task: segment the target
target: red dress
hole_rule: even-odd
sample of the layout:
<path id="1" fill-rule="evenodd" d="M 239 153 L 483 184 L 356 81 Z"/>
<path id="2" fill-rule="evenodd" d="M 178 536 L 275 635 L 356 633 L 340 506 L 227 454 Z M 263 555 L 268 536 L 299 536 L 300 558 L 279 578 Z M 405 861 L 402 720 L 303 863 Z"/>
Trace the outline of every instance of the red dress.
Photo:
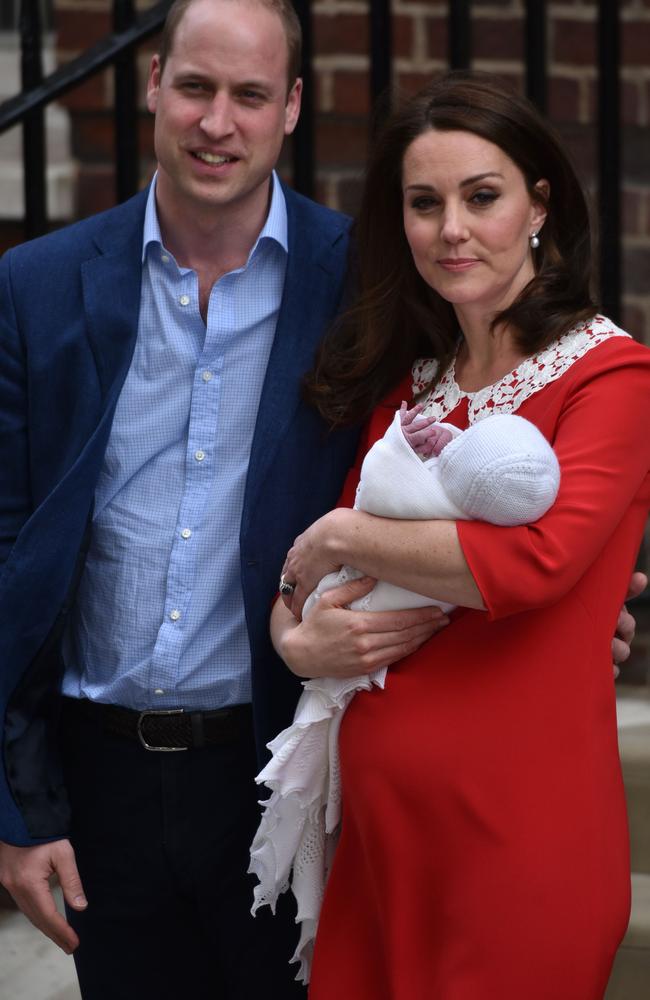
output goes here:
<path id="1" fill-rule="evenodd" d="M 650 502 L 650 350 L 619 336 L 601 342 L 519 406 L 516 412 L 536 424 L 554 446 L 563 472 L 560 493 L 552 509 L 533 526 L 497 527 L 481 522 L 458 522 L 459 540 L 488 611 L 457 609 L 449 626 L 390 670 L 385 690 L 358 693 L 343 719 L 340 744 L 344 799 L 342 833 L 321 912 L 309 1000 L 602 1000 L 615 952 L 628 923 L 630 886 L 627 824 L 617 745 L 611 640 L 640 544 Z M 399 398 L 374 412 L 369 445 L 385 431 Z M 466 427 L 469 403 L 464 397 L 445 419 Z"/>

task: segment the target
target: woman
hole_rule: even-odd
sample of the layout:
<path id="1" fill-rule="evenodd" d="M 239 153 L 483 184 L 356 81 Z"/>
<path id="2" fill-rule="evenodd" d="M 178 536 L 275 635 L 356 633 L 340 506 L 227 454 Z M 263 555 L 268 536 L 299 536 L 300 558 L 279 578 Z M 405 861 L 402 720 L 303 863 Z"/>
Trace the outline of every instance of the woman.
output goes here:
<path id="1" fill-rule="evenodd" d="M 573 170 L 550 130 L 526 101 L 479 74 L 453 74 L 427 88 L 390 121 L 372 155 L 359 228 L 361 302 L 325 346 L 309 386 L 310 396 L 334 424 L 370 413 L 369 444 L 384 432 L 404 392 L 395 379 L 408 372 L 424 414 L 463 428 L 492 412 L 515 412 L 536 424 L 555 449 L 563 475 L 557 501 L 545 516 L 531 526 L 501 527 L 478 521 L 394 521 L 347 509 L 334 510 L 301 535 L 287 557 L 283 575 L 296 589 L 273 613 L 273 641 L 291 669 L 302 676 L 318 675 L 327 656 L 316 609 L 305 623 L 298 621 L 303 600 L 322 576 L 347 562 L 370 576 L 461 606 L 445 629 L 390 669 L 385 692 L 360 692 L 342 722 L 340 749 L 344 797 L 342 831 L 321 914 L 312 972 L 311 999 L 389 1000 L 595 1000 L 602 997 L 629 912 L 629 869 L 625 807 L 618 760 L 609 642 L 642 536 L 650 501 L 650 443 L 645 427 L 650 399 L 650 353 L 597 313 L 589 291 L 591 257 L 587 207 Z M 367 669 L 378 666 L 368 643 Z"/>

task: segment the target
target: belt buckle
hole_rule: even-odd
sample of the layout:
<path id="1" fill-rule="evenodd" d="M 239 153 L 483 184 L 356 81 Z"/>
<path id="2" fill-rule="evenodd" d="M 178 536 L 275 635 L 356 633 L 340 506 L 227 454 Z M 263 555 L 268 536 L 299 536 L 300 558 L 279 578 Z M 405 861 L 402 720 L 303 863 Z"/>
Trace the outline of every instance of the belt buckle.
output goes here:
<path id="1" fill-rule="evenodd" d="M 145 739 L 142 730 L 142 723 L 147 716 L 166 716 L 183 714 L 184 709 L 178 709 L 174 710 L 146 710 L 141 712 L 137 722 L 137 736 L 142 746 L 148 751 L 165 752 L 177 752 L 187 750 L 189 747 L 157 746 L 148 744 Z"/>

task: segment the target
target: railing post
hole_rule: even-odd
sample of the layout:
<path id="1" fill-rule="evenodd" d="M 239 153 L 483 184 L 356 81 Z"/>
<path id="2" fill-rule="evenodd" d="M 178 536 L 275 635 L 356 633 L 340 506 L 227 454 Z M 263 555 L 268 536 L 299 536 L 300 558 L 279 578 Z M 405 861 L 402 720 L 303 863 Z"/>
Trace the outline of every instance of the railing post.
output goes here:
<path id="1" fill-rule="evenodd" d="M 525 30 L 526 86 L 526 92 L 528 97 L 537 107 L 540 112 L 546 113 L 547 107 L 547 7 L 546 0 L 527 0 L 526 5 Z"/>
<path id="2" fill-rule="evenodd" d="M 598 180 L 600 275 L 600 295 L 603 311 L 616 321 L 620 323 L 621 305 L 621 154 L 620 89 L 620 39 L 619 6 L 617 0 L 602 0 L 599 4 L 598 33 Z"/>
<path id="3" fill-rule="evenodd" d="M 371 54 L 370 77 L 371 106 L 374 110 L 373 119 L 373 126 L 375 130 L 379 128 L 391 108 L 392 100 L 391 88 L 392 82 L 392 21 L 390 0 L 373 0 L 369 5 Z M 377 105 L 380 97 L 382 101 L 381 106 Z"/>
<path id="4" fill-rule="evenodd" d="M 301 113 L 293 138 L 292 152 L 293 156 L 293 185 L 296 190 L 307 197 L 313 197 L 315 192 L 315 159 L 314 150 L 315 136 L 314 119 L 315 109 L 313 79 L 313 38 L 311 8 L 310 0 L 294 0 L 294 6 L 301 24 L 303 41 L 302 54 L 303 64 L 301 74 L 303 82 Z"/>
<path id="5" fill-rule="evenodd" d="M 46 155 L 44 119 L 44 109 L 40 108 L 26 114 L 23 123 L 23 170 L 25 217 L 25 238 L 30 239 L 44 233 L 47 227 L 46 214 Z M 43 78 L 41 46 L 42 38 L 39 0 L 21 0 L 19 25 L 21 44 L 21 81 L 23 90 L 28 90 L 39 85 Z"/>
<path id="6" fill-rule="evenodd" d="M 470 0 L 453 0 L 449 3 L 448 24 L 449 28 L 448 61 L 451 69 L 469 69 L 471 60 L 471 23 Z"/>
<path id="7" fill-rule="evenodd" d="M 115 153 L 115 187 L 117 202 L 123 202 L 136 193 L 139 186 L 138 109 L 136 56 L 133 48 L 129 47 L 115 58 L 114 75 L 115 100 L 114 105 Z M 113 28 L 115 32 L 120 32 L 132 27 L 136 19 L 134 0 L 113 0 Z"/>

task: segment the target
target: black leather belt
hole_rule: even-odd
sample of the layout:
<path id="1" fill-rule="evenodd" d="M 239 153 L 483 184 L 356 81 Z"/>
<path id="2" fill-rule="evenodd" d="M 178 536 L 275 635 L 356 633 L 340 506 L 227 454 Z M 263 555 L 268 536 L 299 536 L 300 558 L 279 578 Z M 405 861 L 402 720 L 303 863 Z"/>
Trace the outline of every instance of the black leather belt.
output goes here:
<path id="1" fill-rule="evenodd" d="M 201 748 L 205 746 L 227 744 L 252 733 L 252 705 L 242 704 L 212 711 L 187 712 L 182 709 L 137 711 L 118 706 L 94 702 L 87 699 L 65 698 L 66 710 L 93 722 L 107 732 L 139 742 L 146 750 L 164 752 Z"/>

